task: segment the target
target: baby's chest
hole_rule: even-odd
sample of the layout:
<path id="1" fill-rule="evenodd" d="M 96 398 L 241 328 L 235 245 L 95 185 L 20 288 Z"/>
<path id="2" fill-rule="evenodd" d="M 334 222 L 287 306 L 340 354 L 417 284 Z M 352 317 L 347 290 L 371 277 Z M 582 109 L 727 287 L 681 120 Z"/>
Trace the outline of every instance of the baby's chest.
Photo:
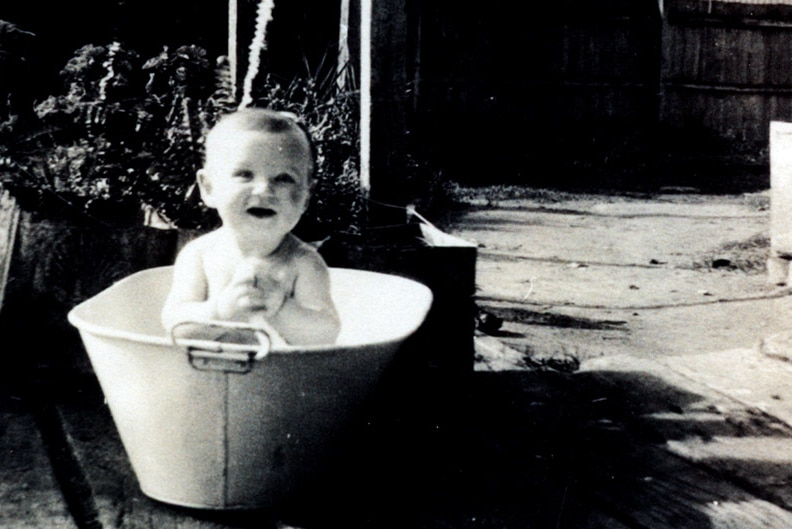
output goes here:
<path id="1" fill-rule="evenodd" d="M 209 279 L 209 296 L 231 285 L 243 285 L 270 290 L 280 290 L 289 295 L 293 290 L 296 279 L 296 273 L 294 268 L 278 259 L 262 259 L 258 258 L 228 259 L 218 258 L 206 264 L 206 274 Z"/>

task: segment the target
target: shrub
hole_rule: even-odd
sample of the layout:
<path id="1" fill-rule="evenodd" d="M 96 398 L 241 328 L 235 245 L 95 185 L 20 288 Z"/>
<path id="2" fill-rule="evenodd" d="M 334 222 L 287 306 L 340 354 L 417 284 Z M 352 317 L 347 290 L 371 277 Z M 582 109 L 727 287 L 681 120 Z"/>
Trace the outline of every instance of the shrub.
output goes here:
<path id="1" fill-rule="evenodd" d="M 341 90 L 336 85 L 334 71 L 323 75 L 313 74 L 295 78 L 287 82 L 280 82 L 271 75 L 265 76 L 254 98 L 254 104 L 294 113 L 304 122 L 315 143 L 317 155 L 314 193 L 307 212 L 297 230 L 308 239 L 324 238 L 332 232 L 346 232 L 359 233 L 365 218 L 366 210 L 364 196 L 360 188 L 359 157 L 360 138 L 358 93 L 353 90 Z"/>
<path id="2" fill-rule="evenodd" d="M 2 176 L 4 185 L 27 207 L 44 206 L 60 210 L 84 212 L 106 221 L 127 221 L 127 216 L 138 217 L 148 207 L 173 223 L 199 224 L 196 206 L 183 199 L 200 165 L 202 136 L 224 108 L 213 91 L 215 70 L 200 47 L 185 46 L 172 50 L 166 48 L 156 57 L 144 62 L 137 53 L 116 42 L 105 46 L 87 45 L 77 50 L 61 72 L 66 93 L 50 96 L 34 107 L 38 122 L 35 132 L 6 147 Z"/>
<path id="3" fill-rule="evenodd" d="M 201 204 L 195 186 L 195 174 L 202 164 L 204 136 L 220 115 L 238 107 L 226 58 L 211 61 L 203 49 L 196 46 L 165 48 L 156 56 L 143 61 L 138 53 L 116 42 L 105 46 L 87 45 L 78 50 L 61 71 L 65 91 L 35 105 L 36 127 L 21 139 L 0 144 L 0 181 L 28 209 L 86 214 L 107 222 L 139 222 L 144 212 L 152 213 L 171 225 L 186 228 L 206 228 L 216 225 L 215 215 Z M 359 183 L 359 159 L 358 100 L 356 91 L 343 92 L 336 87 L 333 76 L 308 75 L 281 83 L 267 74 L 257 88 L 254 104 L 292 112 L 303 118 L 317 145 L 317 183 L 312 202 L 299 230 L 311 237 L 323 237 L 333 231 L 356 231 L 359 227 L 364 204 Z"/>

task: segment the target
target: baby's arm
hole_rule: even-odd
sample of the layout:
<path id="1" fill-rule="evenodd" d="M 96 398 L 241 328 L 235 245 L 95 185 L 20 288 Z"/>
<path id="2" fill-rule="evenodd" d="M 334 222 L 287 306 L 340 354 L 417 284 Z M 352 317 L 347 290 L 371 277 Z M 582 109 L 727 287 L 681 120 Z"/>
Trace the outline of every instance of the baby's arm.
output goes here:
<path id="1" fill-rule="evenodd" d="M 211 320 L 216 318 L 214 304 L 208 301 L 208 284 L 205 276 L 203 262 L 199 244 L 197 240 L 187 245 L 179 254 L 174 265 L 172 286 L 162 311 L 162 323 L 169 334 L 179 323 Z M 176 333 L 177 337 L 184 337 L 213 340 L 217 338 L 218 330 L 195 325 L 180 325 Z"/>
<path id="2" fill-rule="evenodd" d="M 186 322 L 203 322 L 214 321 L 245 322 L 253 324 L 266 330 L 273 345 L 283 345 L 283 340 L 263 316 L 279 307 L 276 293 L 264 292 L 249 285 L 248 274 L 244 269 L 239 272 L 225 288 L 210 298 L 206 270 L 204 265 L 203 248 L 212 246 L 211 240 L 197 239 L 186 246 L 180 253 L 174 266 L 172 287 L 162 311 L 162 322 L 167 331 L 178 338 L 183 338 L 240 343 L 259 343 L 250 330 L 230 330 L 224 327 Z M 269 305 L 273 305 L 270 311 L 266 310 Z"/>
<path id="3" fill-rule="evenodd" d="M 294 294 L 286 299 L 278 312 L 269 320 L 289 344 L 330 344 L 335 342 L 340 328 L 340 321 L 330 294 L 330 281 L 327 266 L 319 255 L 312 250 L 300 254 L 295 264 L 297 273 L 294 288 Z"/>

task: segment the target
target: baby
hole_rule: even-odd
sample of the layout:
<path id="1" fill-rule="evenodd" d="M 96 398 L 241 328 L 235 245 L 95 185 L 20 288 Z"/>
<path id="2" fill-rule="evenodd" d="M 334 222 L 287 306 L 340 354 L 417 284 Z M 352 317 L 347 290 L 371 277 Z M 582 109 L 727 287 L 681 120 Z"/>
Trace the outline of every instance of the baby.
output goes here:
<path id="1" fill-rule="evenodd" d="M 339 329 L 339 319 L 330 295 L 328 268 L 318 252 L 291 233 L 307 207 L 313 185 L 314 155 L 311 139 L 291 115 L 264 109 L 245 109 L 223 116 L 208 135 L 205 146 L 206 157 L 204 166 L 196 175 L 203 203 L 217 211 L 222 223 L 219 228 L 188 243 L 180 252 L 175 262 L 172 287 L 162 312 L 163 325 L 178 337 L 230 341 L 250 341 L 240 334 L 209 326 L 183 323 L 216 320 L 248 323 L 267 330 L 273 344 L 323 344 L 335 342 Z"/>

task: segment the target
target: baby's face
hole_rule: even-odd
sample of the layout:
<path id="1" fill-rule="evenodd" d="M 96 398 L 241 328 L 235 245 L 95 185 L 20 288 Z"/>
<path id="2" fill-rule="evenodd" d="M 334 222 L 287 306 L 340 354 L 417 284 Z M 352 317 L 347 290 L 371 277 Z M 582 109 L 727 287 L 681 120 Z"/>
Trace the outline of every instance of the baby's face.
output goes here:
<path id="1" fill-rule="evenodd" d="M 224 225 L 247 237 L 283 237 L 295 227 L 307 206 L 310 195 L 311 154 L 307 140 L 299 133 L 290 131 L 284 132 L 234 131 L 214 143 L 207 155 L 206 167 L 198 173 L 198 178 L 203 200 L 208 206 L 216 209 Z"/>

